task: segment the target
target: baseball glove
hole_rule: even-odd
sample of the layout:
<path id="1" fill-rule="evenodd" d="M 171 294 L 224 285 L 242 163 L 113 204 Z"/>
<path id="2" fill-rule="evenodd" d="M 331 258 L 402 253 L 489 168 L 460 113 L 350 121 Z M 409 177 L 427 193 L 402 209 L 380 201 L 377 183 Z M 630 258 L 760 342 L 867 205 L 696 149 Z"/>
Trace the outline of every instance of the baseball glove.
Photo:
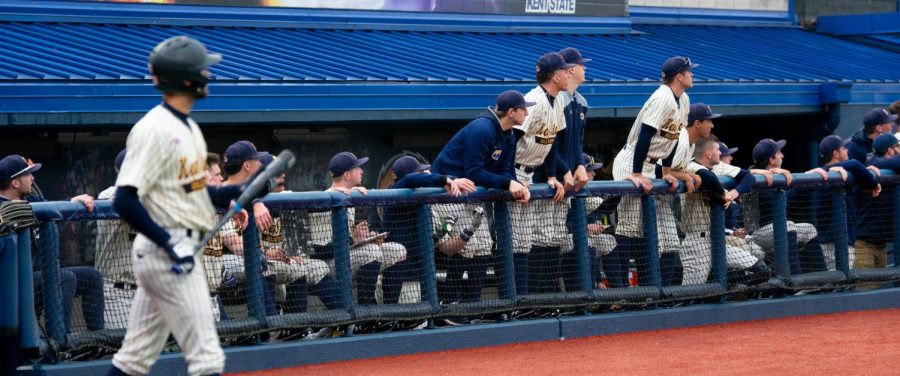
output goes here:
<path id="1" fill-rule="evenodd" d="M 27 201 L 21 200 L 13 200 L 0 204 L 0 236 L 6 235 L 24 228 L 36 226 L 37 221 L 30 205 Z"/>

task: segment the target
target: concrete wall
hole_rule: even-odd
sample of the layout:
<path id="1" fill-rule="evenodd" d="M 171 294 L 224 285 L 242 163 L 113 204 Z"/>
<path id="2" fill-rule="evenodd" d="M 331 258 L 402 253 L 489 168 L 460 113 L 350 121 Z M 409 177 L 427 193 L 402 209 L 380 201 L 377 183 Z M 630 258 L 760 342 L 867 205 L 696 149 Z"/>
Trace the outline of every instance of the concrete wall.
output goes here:
<path id="1" fill-rule="evenodd" d="M 829 15 L 844 15 L 869 13 L 892 12 L 897 11 L 897 0 L 794 0 L 795 4 L 795 9 L 799 20 L 802 25 L 814 25 L 817 17 Z"/>

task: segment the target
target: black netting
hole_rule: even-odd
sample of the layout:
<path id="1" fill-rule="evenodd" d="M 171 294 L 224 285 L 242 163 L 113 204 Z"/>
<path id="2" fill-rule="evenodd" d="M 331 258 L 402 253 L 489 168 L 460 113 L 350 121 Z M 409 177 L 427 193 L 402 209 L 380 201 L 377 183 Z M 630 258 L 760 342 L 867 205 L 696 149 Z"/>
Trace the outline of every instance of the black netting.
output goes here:
<path id="1" fill-rule="evenodd" d="M 649 303 L 664 303 L 751 292 L 769 293 L 843 287 L 871 288 L 900 279 L 892 261 L 895 184 L 885 184 L 881 197 L 848 188 L 804 184 L 786 189 L 766 188 L 746 193 L 721 213 L 724 223 L 714 222 L 719 201 L 708 193 L 637 195 L 582 195 L 557 203 L 542 197 L 525 204 L 499 201 L 437 199 L 427 203 L 391 204 L 391 200 L 359 201 L 333 209 L 324 204 L 273 205 L 271 225 L 263 229 L 230 220 L 203 249 L 203 263 L 219 332 L 225 344 L 255 343 L 260 340 L 290 340 L 347 332 L 365 333 L 421 327 L 429 319 L 438 326 L 501 319 L 507 314 L 523 318 L 576 312 L 575 308 L 647 307 Z M 61 350 L 70 354 L 82 348 L 101 347 L 113 350 L 120 345 L 137 285 L 132 268 L 131 244 L 136 235 L 118 219 L 88 219 L 47 223 L 36 234 L 35 304 L 45 339 L 62 333 Z M 45 289 L 46 271 L 58 274 L 59 289 Z M 844 273 L 836 261 L 846 252 L 850 273 Z M 259 270 L 248 272 L 249 254 L 258 257 Z M 835 212 L 845 212 L 844 227 L 835 227 Z M 643 216 L 656 213 L 655 223 L 644 227 Z M 60 305 L 55 309 L 46 299 L 55 293 Z M 833 245 L 841 236 L 847 243 L 846 251 Z M 655 231 L 658 248 L 651 251 L 650 234 Z M 252 278 L 258 278 L 260 289 L 250 288 Z M 724 275 L 717 265 L 717 257 L 723 257 Z M 720 255 L 716 244 L 724 244 Z"/>

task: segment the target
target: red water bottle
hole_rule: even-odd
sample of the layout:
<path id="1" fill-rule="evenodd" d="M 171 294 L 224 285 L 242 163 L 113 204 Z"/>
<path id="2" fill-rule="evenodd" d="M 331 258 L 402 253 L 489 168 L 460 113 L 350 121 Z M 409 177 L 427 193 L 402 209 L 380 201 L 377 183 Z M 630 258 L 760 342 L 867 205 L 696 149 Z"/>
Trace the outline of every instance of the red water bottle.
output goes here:
<path id="1" fill-rule="evenodd" d="M 610 282 L 607 277 L 603 271 L 601 271 L 600 274 L 600 281 L 598 285 L 599 290 L 600 289 L 604 289 L 612 287 L 611 286 Z"/>
<path id="2" fill-rule="evenodd" d="M 629 259 L 628 267 L 627 271 L 627 275 L 629 287 L 638 287 L 638 276 L 635 259 Z"/>

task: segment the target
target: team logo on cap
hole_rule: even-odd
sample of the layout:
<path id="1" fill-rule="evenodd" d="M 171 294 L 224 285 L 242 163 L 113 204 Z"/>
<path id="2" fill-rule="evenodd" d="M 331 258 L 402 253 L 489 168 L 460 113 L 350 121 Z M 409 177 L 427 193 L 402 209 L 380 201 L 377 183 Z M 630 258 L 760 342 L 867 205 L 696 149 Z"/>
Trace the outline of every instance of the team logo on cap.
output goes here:
<path id="1" fill-rule="evenodd" d="M 585 119 L 585 115 L 584 113 L 580 113 L 580 118 L 583 122 Z"/>
<path id="2" fill-rule="evenodd" d="M 539 65 L 536 65 L 536 73 L 542 72 L 541 71 L 541 69 Z"/>
<path id="3" fill-rule="evenodd" d="M 496 149 L 492 154 L 492 159 L 495 160 L 499 160 L 500 157 L 502 153 L 502 149 Z"/>

